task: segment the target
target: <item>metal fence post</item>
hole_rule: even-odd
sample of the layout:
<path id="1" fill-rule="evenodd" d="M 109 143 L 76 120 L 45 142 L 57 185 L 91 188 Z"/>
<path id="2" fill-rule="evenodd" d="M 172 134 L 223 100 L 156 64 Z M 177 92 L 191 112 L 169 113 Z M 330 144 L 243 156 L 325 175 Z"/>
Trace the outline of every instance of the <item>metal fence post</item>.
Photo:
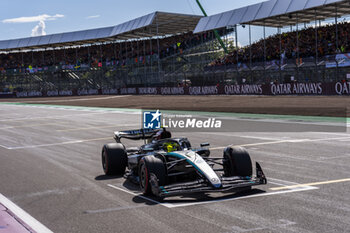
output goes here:
<path id="1" fill-rule="evenodd" d="M 317 17 L 317 10 L 315 10 L 315 65 L 316 75 L 317 81 L 321 81 L 319 80 L 318 65 L 318 34 Z"/>
<path id="2" fill-rule="evenodd" d="M 280 83 L 282 83 L 283 82 L 282 77 L 282 67 L 283 63 L 282 50 L 282 36 L 281 27 L 278 28 L 279 38 L 279 51 L 280 57 L 279 55 L 280 59 L 279 70 L 279 75 Z"/>
<path id="3" fill-rule="evenodd" d="M 263 68 L 264 70 L 264 79 L 266 82 L 266 33 L 265 22 L 264 20 L 263 27 L 263 38 L 264 36 L 263 42 L 264 52 L 263 50 L 264 58 Z"/>
<path id="4" fill-rule="evenodd" d="M 251 35 L 251 24 L 249 24 L 249 64 L 250 74 L 251 80 L 253 80 L 253 76 L 252 65 L 252 50 Z"/>
<path id="5" fill-rule="evenodd" d="M 336 81 L 338 81 L 339 77 L 338 71 L 339 73 L 338 65 L 337 54 L 339 53 L 338 36 L 338 13 L 337 4 L 335 4 L 335 22 L 336 26 L 335 24 L 336 34 L 336 50 L 335 52 L 336 56 L 335 54 L 336 70 Z"/>
<path id="6" fill-rule="evenodd" d="M 153 63 L 152 65 L 153 61 L 153 56 L 152 41 L 152 37 L 150 37 L 150 74 L 152 78 L 153 76 Z"/>
<path id="7" fill-rule="evenodd" d="M 160 57 L 160 50 L 159 35 L 158 36 L 159 31 L 158 18 L 158 13 L 156 16 L 156 28 L 157 44 L 158 60 L 158 82 L 160 82 L 160 74 L 161 70 Z"/>
<path id="8" fill-rule="evenodd" d="M 296 37 L 297 42 L 296 40 L 297 44 L 297 52 L 296 50 L 297 54 L 296 53 L 297 60 L 296 64 L 297 66 L 297 76 L 298 82 L 300 78 L 299 75 L 299 65 L 300 61 L 299 46 L 299 23 L 298 12 L 296 15 L 296 35 L 297 39 Z"/>
<path id="9" fill-rule="evenodd" d="M 238 65 L 239 60 L 238 51 L 239 53 L 238 46 L 238 34 L 237 30 L 238 28 L 236 23 L 235 28 L 235 37 L 236 53 L 236 64 L 237 78 L 240 78 L 239 70 Z"/>

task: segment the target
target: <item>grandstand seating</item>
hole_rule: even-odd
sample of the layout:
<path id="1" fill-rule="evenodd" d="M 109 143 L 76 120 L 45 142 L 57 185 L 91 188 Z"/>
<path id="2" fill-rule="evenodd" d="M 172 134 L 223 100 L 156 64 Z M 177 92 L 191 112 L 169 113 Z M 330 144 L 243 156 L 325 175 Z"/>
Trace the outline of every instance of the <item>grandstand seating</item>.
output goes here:
<path id="1" fill-rule="evenodd" d="M 144 40 L 121 42 L 110 43 L 98 45 L 89 45 L 72 48 L 43 50 L 39 51 L 33 51 L 0 54 L 0 71 L 19 72 L 34 72 L 52 70 L 53 66 L 57 70 L 65 69 L 78 70 L 86 68 L 98 68 L 112 66 L 142 65 L 149 64 L 158 60 L 157 42 L 156 38 L 151 40 Z M 159 54 L 161 59 L 178 54 L 182 54 L 185 50 L 206 42 L 211 39 L 208 35 L 211 33 L 195 34 L 191 32 L 185 34 L 166 37 L 160 40 L 160 50 Z"/>
<path id="2" fill-rule="evenodd" d="M 338 51 L 335 42 L 336 32 L 335 25 L 331 24 L 317 28 L 318 38 L 318 56 L 322 57 L 339 53 L 346 53 L 350 52 L 350 23 L 346 22 L 338 23 L 338 32 L 339 40 Z M 280 34 L 275 34 L 265 39 L 266 53 L 266 60 L 269 61 L 275 60 L 279 62 L 284 59 L 292 59 L 296 62 L 297 54 L 297 46 L 296 31 L 282 33 L 281 38 L 281 45 L 282 51 L 280 51 Z M 209 65 L 209 67 L 226 65 L 237 64 L 237 51 L 238 53 L 238 62 L 248 64 L 250 60 L 250 51 L 252 51 L 251 57 L 253 62 L 260 62 L 264 61 L 264 40 L 262 39 L 249 46 L 247 46 L 234 51 L 227 55 L 213 61 Z M 316 41 L 315 28 L 309 27 L 298 32 L 299 36 L 299 54 L 300 58 L 307 58 L 315 56 Z"/>

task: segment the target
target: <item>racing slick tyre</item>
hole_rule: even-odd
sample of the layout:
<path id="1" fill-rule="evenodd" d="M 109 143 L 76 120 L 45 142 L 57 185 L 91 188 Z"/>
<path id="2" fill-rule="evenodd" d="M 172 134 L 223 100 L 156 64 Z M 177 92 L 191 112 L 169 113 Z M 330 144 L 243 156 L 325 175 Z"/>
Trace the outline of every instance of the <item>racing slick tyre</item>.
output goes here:
<path id="1" fill-rule="evenodd" d="M 228 177 L 233 176 L 252 176 L 252 164 L 250 156 L 248 152 L 244 148 L 240 147 L 228 147 L 224 149 L 223 160 L 224 176 Z"/>
<path id="2" fill-rule="evenodd" d="M 125 171 L 127 164 L 127 156 L 124 145 L 120 143 L 111 143 L 103 146 L 102 153 L 102 163 L 103 169 L 106 175 L 123 175 Z"/>
<path id="3" fill-rule="evenodd" d="M 166 181 L 166 169 L 165 165 L 161 159 L 156 157 L 152 155 L 147 155 L 149 156 L 145 156 L 140 160 L 139 165 L 139 174 L 140 182 L 139 180 L 141 190 L 143 194 L 148 195 L 152 194 L 156 196 L 158 195 L 159 191 L 159 186 L 161 186 L 165 185 Z"/>

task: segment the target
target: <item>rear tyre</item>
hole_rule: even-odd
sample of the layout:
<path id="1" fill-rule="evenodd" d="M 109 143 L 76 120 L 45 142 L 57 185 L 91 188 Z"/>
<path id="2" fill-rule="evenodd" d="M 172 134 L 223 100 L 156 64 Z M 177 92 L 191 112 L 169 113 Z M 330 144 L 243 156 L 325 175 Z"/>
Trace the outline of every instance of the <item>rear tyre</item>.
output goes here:
<path id="1" fill-rule="evenodd" d="M 149 156 L 145 156 L 140 160 L 139 165 L 139 169 L 140 187 L 143 194 L 148 195 L 153 194 L 157 196 L 159 191 L 159 186 L 161 186 L 165 185 L 166 181 L 166 169 L 164 164 L 162 160 L 152 155 L 147 155 Z"/>
<path id="2" fill-rule="evenodd" d="M 124 145 L 120 143 L 111 143 L 103 146 L 102 153 L 101 158 L 102 156 L 102 166 L 104 171 L 106 175 L 124 175 L 127 164 L 127 154 Z"/>
<path id="3" fill-rule="evenodd" d="M 223 160 L 224 176 L 228 177 L 233 176 L 252 176 L 252 164 L 250 156 L 248 152 L 242 147 L 228 147 L 224 149 Z"/>

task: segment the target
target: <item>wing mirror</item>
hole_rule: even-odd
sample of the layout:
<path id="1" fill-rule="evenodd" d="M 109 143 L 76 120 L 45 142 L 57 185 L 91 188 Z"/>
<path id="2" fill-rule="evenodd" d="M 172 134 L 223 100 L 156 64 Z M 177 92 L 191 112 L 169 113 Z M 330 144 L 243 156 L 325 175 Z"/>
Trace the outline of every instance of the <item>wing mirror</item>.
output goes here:
<path id="1" fill-rule="evenodd" d="M 206 147 L 210 146 L 210 143 L 206 142 L 207 143 L 202 143 L 201 142 L 200 147 Z"/>

